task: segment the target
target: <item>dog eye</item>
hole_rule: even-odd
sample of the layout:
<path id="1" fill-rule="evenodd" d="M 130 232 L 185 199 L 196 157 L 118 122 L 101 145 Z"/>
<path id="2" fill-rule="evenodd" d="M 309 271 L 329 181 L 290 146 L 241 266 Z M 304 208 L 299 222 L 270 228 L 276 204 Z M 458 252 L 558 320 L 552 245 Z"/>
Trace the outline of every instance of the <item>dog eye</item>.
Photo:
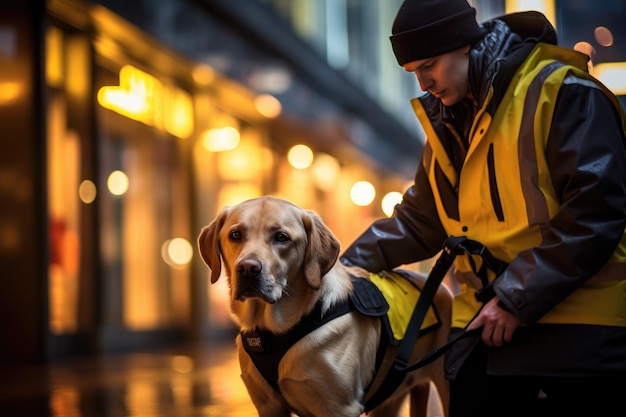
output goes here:
<path id="1" fill-rule="evenodd" d="M 278 242 L 285 242 L 290 241 L 290 238 L 288 234 L 284 232 L 277 232 L 274 237 L 274 239 Z"/>
<path id="2" fill-rule="evenodd" d="M 232 240 L 241 240 L 241 232 L 237 230 L 232 230 L 229 234 L 229 238 Z"/>

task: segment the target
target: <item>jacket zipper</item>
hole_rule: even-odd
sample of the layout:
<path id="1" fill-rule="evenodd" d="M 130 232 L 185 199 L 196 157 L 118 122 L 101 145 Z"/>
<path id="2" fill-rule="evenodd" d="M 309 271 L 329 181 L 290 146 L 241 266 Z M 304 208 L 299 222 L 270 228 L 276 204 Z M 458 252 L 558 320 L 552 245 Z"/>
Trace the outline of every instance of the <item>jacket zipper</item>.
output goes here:
<path id="1" fill-rule="evenodd" d="M 503 210 L 499 195 L 497 183 L 496 178 L 494 155 L 493 143 L 491 143 L 489 147 L 487 165 L 488 163 L 489 186 L 491 199 L 493 208 L 498 221 L 503 222 L 504 218 Z"/>

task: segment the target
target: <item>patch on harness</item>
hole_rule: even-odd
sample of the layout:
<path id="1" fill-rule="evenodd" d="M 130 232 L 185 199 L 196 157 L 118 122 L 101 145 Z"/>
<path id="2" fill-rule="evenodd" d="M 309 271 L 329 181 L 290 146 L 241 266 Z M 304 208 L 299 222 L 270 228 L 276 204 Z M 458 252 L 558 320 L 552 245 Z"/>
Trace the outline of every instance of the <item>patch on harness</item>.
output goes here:
<path id="1" fill-rule="evenodd" d="M 251 332 L 242 333 L 242 340 L 245 345 L 246 349 L 253 352 L 265 352 L 263 344 L 262 339 L 258 331 L 249 331 Z"/>

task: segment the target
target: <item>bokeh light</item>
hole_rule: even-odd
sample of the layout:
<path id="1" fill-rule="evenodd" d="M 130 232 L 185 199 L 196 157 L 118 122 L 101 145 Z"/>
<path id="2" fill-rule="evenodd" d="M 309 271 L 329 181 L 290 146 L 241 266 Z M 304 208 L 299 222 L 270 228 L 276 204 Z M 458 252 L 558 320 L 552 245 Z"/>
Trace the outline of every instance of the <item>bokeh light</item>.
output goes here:
<path id="1" fill-rule="evenodd" d="M 88 204 L 92 203 L 95 199 L 97 194 L 97 190 L 96 186 L 92 181 L 88 180 L 83 180 L 79 186 L 79 190 L 78 191 L 80 199 L 83 203 Z"/>
<path id="2" fill-rule="evenodd" d="M 161 250 L 163 260 L 169 265 L 174 267 L 183 266 L 189 263 L 193 256 L 193 248 L 190 242 L 183 238 L 173 238 L 175 239 L 168 240 L 163 243 Z"/>
<path id="3" fill-rule="evenodd" d="M 402 193 L 393 191 L 395 192 L 390 192 L 386 194 L 383 198 L 381 203 L 381 207 L 384 213 L 389 217 L 393 214 L 395 206 L 401 202 L 403 197 Z"/>
<path id="4" fill-rule="evenodd" d="M 129 179 L 127 175 L 123 172 L 119 170 L 115 170 L 108 176 L 107 183 L 107 187 L 110 193 L 117 196 L 120 196 L 126 193 L 129 187 Z"/>
<path id="5" fill-rule="evenodd" d="M 341 172 L 341 168 L 339 163 L 335 157 L 325 153 L 320 153 L 316 155 L 312 165 L 312 173 L 316 186 L 324 191 L 330 191 L 335 186 Z"/>
<path id="6" fill-rule="evenodd" d="M 268 94 L 261 94 L 255 98 L 255 106 L 258 111 L 264 116 L 271 119 L 279 116 L 282 110 L 282 106 L 279 100 L 273 96 Z"/>
<path id="7" fill-rule="evenodd" d="M 235 127 L 229 126 L 217 129 L 210 129 L 204 132 L 202 136 L 202 143 L 205 149 L 211 152 L 221 152 L 234 149 L 239 145 L 240 139 L 240 132 Z"/>
<path id="8" fill-rule="evenodd" d="M 610 47 L 613 43 L 613 35 L 611 31 L 607 28 L 603 26 L 597 26 L 594 31 L 594 36 L 597 42 L 602 46 L 606 47 Z"/>
<path id="9" fill-rule="evenodd" d="M 352 187 L 350 191 L 350 195 L 351 199 L 356 205 L 361 206 L 367 206 L 371 204 L 376 196 L 376 192 L 374 186 L 370 182 L 366 181 L 357 181 Z"/>
<path id="10" fill-rule="evenodd" d="M 297 169 L 306 169 L 312 164 L 313 160 L 313 152 L 308 146 L 301 144 L 293 146 L 288 152 L 287 158 L 291 166 Z"/>

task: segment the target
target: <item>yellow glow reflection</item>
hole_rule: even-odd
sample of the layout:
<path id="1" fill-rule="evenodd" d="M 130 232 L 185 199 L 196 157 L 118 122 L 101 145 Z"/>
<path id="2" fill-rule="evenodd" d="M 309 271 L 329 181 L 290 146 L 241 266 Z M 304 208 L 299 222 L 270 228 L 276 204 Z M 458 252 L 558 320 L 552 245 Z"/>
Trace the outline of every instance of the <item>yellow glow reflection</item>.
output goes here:
<path id="1" fill-rule="evenodd" d="M 49 406 L 53 416 L 81 417 L 81 399 L 80 390 L 74 386 L 59 386 L 53 388 L 49 400 Z"/>
<path id="2" fill-rule="evenodd" d="M 181 355 L 177 355 L 172 358 L 172 367 L 176 372 L 183 373 L 191 373 L 194 369 L 194 363 L 193 359 L 188 356 Z"/>
<path id="3" fill-rule="evenodd" d="M 261 189 L 254 184 L 245 182 L 242 183 L 225 185 L 220 189 L 218 199 L 218 207 L 235 205 L 249 199 L 261 196 Z"/>
<path id="4" fill-rule="evenodd" d="M 21 92 L 21 87 L 19 83 L 15 82 L 0 82 L 0 105 L 8 104 L 18 98 Z"/>
<path id="5" fill-rule="evenodd" d="M 215 79 L 215 73 L 213 69 L 207 65 L 200 65 L 193 69 L 192 75 L 193 79 L 200 85 L 207 86 L 211 84 Z"/>
<path id="6" fill-rule="evenodd" d="M 193 105 L 190 96 L 182 90 L 174 87 L 169 87 L 166 91 L 166 101 L 164 106 L 168 114 L 159 115 L 163 118 L 163 126 L 159 126 L 159 123 L 156 123 L 157 126 L 163 128 L 168 132 L 180 138 L 186 138 L 192 135 L 193 129 Z"/>
<path id="7" fill-rule="evenodd" d="M 161 394 L 158 389 L 158 385 L 154 384 L 150 378 L 137 378 L 135 374 L 133 379 L 133 377 L 128 378 L 128 382 L 125 387 L 125 400 L 126 408 L 125 412 L 130 416 L 135 416 L 158 415 L 159 413 L 158 407 Z"/>
<path id="8" fill-rule="evenodd" d="M 626 95 L 626 62 L 611 62 L 607 63 L 599 63 L 594 66 L 592 74 L 610 89 L 615 95 Z"/>
<path id="9" fill-rule="evenodd" d="M 110 193 L 117 196 L 123 195 L 127 192 L 129 185 L 129 180 L 127 175 L 121 171 L 117 170 L 112 172 L 109 176 L 107 180 L 107 186 Z"/>
<path id="10" fill-rule="evenodd" d="M 376 193 L 374 186 L 370 182 L 366 181 L 357 181 L 352 187 L 350 191 L 350 195 L 351 199 L 356 205 L 361 206 L 367 206 L 371 204 L 375 197 Z"/>
<path id="11" fill-rule="evenodd" d="M 308 146 L 301 144 L 293 146 L 288 152 L 287 157 L 289 164 L 297 169 L 305 169 L 309 167 L 313 161 L 313 152 Z"/>
<path id="12" fill-rule="evenodd" d="M 505 0 L 505 13 L 510 13 L 519 11 L 534 10 L 538 11 L 544 14 L 553 26 L 556 27 L 556 23 L 555 0 Z"/>
<path id="13" fill-rule="evenodd" d="M 238 130 L 230 125 L 226 127 L 217 129 L 206 130 L 202 136 L 202 141 L 204 148 L 211 152 L 219 152 L 231 150 L 237 147 L 240 141 L 240 134 Z"/>
<path id="14" fill-rule="evenodd" d="M 245 181 L 258 179 L 262 172 L 265 165 L 263 149 L 249 143 L 244 143 L 233 150 L 219 154 L 219 158 L 217 164 L 218 172 L 221 179 L 226 180 Z"/>
<path id="15" fill-rule="evenodd" d="M 64 78 L 67 91 L 71 96 L 78 97 L 82 97 L 90 93 L 92 84 L 91 73 L 92 65 L 90 51 L 90 41 L 85 37 L 69 37 L 65 43 L 66 50 L 64 56 L 67 62 L 64 63 L 64 68 L 66 72 Z"/>
<path id="16" fill-rule="evenodd" d="M 83 203 L 88 204 L 92 203 L 95 199 L 97 194 L 97 190 L 96 186 L 92 181 L 88 180 L 83 180 L 79 186 L 78 194 L 79 192 L 79 197 Z"/>
<path id="17" fill-rule="evenodd" d="M 401 202 L 403 197 L 402 193 L 398 192 L 388 192 L 383 198 L 381 203 L 381 207 L 384 212 L 389 218 L 393 213 L 395 206 Z"/>
<path id="18" fill-rule="evenodd" d="M 63 39 L 61 30 L 55 27 L 51 27 L 46 33 L 46 80 L 48 84 L 53 87 L 60 87 L 63 81 L 62 50 Z"/>
<path id="19" fill-rule="evenodd" d="M 271 95 L 267 94 L 263 94 L 255 97 L 255 106 L 258 111 L 263 115 L 268 118 L 275 118 L 279 116 L 282 110 L 282 106 L 279 100 Z"/>
<path id="20" fill-rule="evenodd" d="M 173 238 L 175 239 L 168 240 L 163 243 L 161 250 L 163 260 L 169 265 L 174 267 L 187 265 L 191 260 L 193 256 L 193 248 L 189 241 L 183 238 Z"/>
<path id="21" fill-rule="evenodd" d="M 163 84 L 156 78 L 130 65 L 126 65 L 121 68 L 119 76 L 119 86 L 106 86 L 99 89 L 97 96 L 98 101 L 101 106 L 129 118 L 166 131 L 177 137 L 184 138 L 189 137 L 193 131 L 193 104 L 190 96 L 184 91 L 174 86 Z"/>
<path id="22" fill-rule="evenodd" d="M 340 165 L 336 158 L 326 153 L 318 153 L 315 158 L 312 165 L 312 173 L 315 183 L 320 190 L 328 191 L 332 190 L 336 183 L 341 171 Z"/>

